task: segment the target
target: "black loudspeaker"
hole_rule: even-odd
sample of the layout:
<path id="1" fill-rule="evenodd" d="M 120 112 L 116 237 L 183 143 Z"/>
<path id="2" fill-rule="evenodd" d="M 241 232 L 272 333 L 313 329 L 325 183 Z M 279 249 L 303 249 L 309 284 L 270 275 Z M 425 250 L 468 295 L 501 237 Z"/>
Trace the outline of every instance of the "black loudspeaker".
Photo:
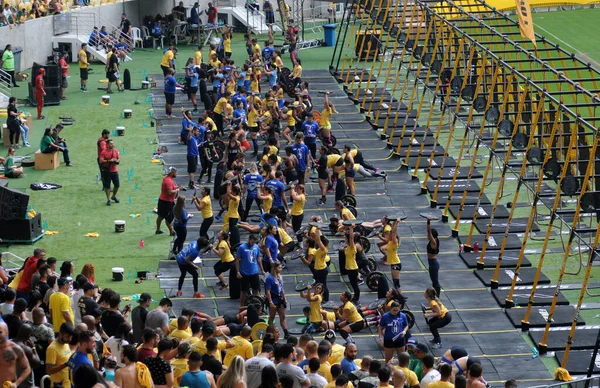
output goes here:
<path id="1" fill-rule="evenodd" d="M 40 68 L 44 68 L 46 72 L 44 78 L 45 88 L 54 87 L 60 88 L 62 80 L 62 72 L 58 65 L 53 63 L 46 65 L 42 65 L 37 63 L 33 63 L 32 70 L 30 82 L 34 88 L 35 86 L 35 79 L 37 76 Z"/>
<path id="2" fill-rule="evenodd" d="M 28 205 L 29 197 L 28 195 L 16 190 L 5 187 L 0 187 L 0 219 L 25 219 Z"/>
<path id="3" fill-rule="evenodd" d="M 131 88 L 131 77 L 129 69 L 125 69 L 123 77 L 123 86 L 125 90 L 130 90 Z"/>
<path id="4" fill-rule="evenodd" d="M 41 217 L 41 213 L 37 213 L 35 217 L 31 219 L 6 219 L 0 218 L 0 239 L 5 240 L 11 240 L 30 241 L 42 234 Z"/>

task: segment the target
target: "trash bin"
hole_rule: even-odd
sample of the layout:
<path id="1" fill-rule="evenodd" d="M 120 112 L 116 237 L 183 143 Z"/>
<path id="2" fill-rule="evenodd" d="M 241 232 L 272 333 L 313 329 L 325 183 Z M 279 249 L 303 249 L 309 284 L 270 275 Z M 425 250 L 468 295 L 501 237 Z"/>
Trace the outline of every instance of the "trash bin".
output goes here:
<path id="1" fill-rule="evenodd" d="M 21 54 L 23 50 L 22 47 L 13 47 L 12 51 L 13 51 L 15 67 L 14 71 L 16 72 L 14 73 L 19 73 L 21 70 Z"/>
<path id="2" fill-rule="evenodd" d="M 336 25 L 334 24 L 325 24 L 324 26 L 323 24 L 324 32 L 324 38 L 325 46 L 332 47 L 335 45 L 335 31 Z"/>

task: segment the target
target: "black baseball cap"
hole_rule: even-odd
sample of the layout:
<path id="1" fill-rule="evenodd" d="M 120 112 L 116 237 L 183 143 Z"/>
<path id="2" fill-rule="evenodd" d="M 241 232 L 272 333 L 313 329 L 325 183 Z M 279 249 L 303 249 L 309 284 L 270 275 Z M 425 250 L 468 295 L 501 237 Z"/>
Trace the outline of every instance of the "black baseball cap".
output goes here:
<path id="1" fill-rule="evenodd" d="M 144 303 L 152 300 L 152 298 L 150 294 L 145 292 L 141 294 L 138 300 L 138 303 Z"/>

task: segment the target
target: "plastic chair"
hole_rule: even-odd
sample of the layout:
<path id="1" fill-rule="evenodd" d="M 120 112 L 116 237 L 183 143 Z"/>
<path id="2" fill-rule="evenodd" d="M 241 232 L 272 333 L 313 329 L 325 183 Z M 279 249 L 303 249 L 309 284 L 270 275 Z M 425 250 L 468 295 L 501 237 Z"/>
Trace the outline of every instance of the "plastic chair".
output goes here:
<path id="1" fill-rule="evenodd" d="M 131 30 L 131 36 L 133 43 L 134 47 L 137 47 L 137 42 L 141 43 L 140 44 L 140 47 L 143 47 L 143 41 L 141 37 L 141 33 L 140 29 L 136 27 L 132 27 Z"/>
<path id="2" fill-rule="evenodd" d="M 147 39 L 152 39 L 153 44 L 153 48 L 156 48 L 156 43 L 159 39 L 161 43 L 160 47 L 162 48 L 164 44 L 164 37 L 157 38 L 151 35 L 147 27 L 143 25 L 142 30 L 144 40 Z"/>

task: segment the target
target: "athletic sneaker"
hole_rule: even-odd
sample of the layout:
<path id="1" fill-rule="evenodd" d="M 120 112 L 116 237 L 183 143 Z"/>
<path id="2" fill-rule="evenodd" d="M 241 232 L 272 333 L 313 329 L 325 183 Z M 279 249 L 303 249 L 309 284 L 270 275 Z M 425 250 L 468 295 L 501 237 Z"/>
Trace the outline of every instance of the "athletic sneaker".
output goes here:
<path id="1" fill-rule="evenodd" d="M 111 200 L 112 198 L 112 202 L 113 201 L 116 203 L 120 203 L 120 201 L 116 198 L 118 197 L 112 196 Z"/>
<path id="2" fill-rule="evenodd" d="M 322 304 L 323 309 L 324 308 L 333 308 L 334 306 L 334 302 L 332 301 L 328 301 Z"/>
<path id="3" fill-rule="evenodd" d="M 221 291 L 226 290 L 229 288 L 229 285 L 227 284 L 223 285 L 220 287 L 220 289 Z"/>
<path id="4" fill-rule="evenodd" d="M 205 295 L 199 292 L 195 292 L 193 295 L 194 298 L 205 298 Z"/>
<path id="5" fill-rule="evenodd" d="M 319 200 L 317 204 L 319 206 L 323 206 L 327 203 L 325 201 L 321 200 Z"/>
<path id="6" fill-rule="evenodd" d="M 218 215 L 214 217 L 216 221 L 221 222 L 223 221 L 223 217 Z"/>
<path id="7" fill-rule="evenodd" d="M 222 286 L 225 284 L 219 280 L 216 284 L 218 286 Z"/>
<path id="8" fill-rule="evenodd" d="M 436 343 L 431 346 L 432 349 L 441 349 L 443 348 L 443 344 L 440 342 L 438 343 Z"/>
<path id="9" fill-rule="evenodd" d="M 177 291 L 177 292 L 176 296 L 179 297 L 183 295 L 183 292 L 181 291 Z"/>
<path id="10" fill-rule="evenodd" d="M 106 204 L 107 206 L 111 206 L 111 202 L 109 199 Z"/>
<path id="11" fill-rule="evenodd" d="M 358 284 L 359 286 L 365 284 L 365 283 L 364 279 L 360 279 L 358 282 Z"/>

